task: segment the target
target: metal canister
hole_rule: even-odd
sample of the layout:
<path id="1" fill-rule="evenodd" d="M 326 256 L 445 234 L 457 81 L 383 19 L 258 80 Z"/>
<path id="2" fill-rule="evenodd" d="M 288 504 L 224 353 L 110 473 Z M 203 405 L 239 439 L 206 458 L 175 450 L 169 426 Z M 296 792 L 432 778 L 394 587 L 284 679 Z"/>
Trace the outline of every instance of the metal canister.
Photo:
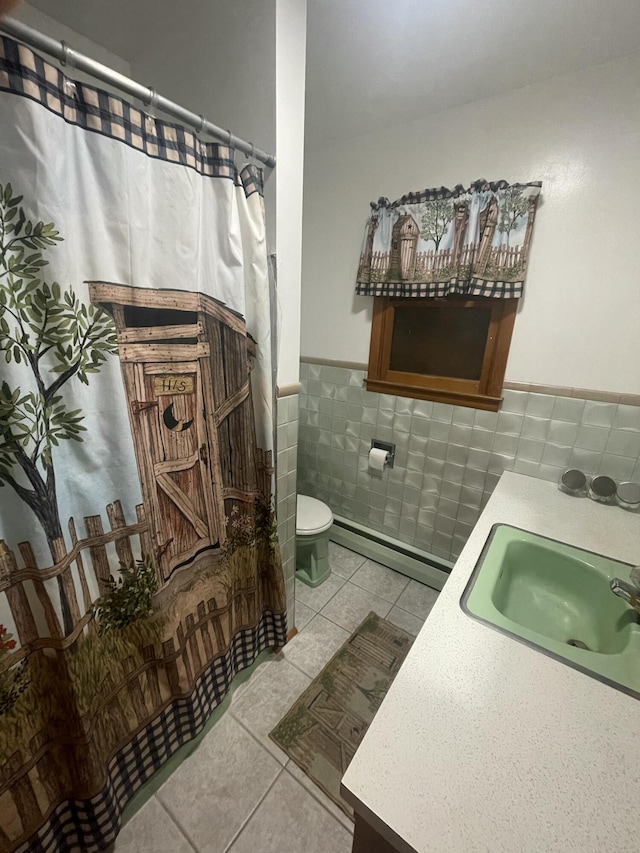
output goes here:
<path id="1" fill-rule="evenodd" d="M 589 497 L 594 500 L 604 503 L 612 503 L 615 497 L 617 488 L 615 482 L 612 478 L 605 475 L 598 475 L 592 478 L 589 487 Z"/>
<path id="2" fill-rule="evenodd" d="M 617 485 L 616 498 L 618 505 L 627 510 L 636 511 L 640 511 L 640 484 L 632 482 L 624 482 Z"/>
<path id="3" fill-rule="evenodd" d="M 561 476 L 559 484 L 559 488 L 566 493 L 575 496 L 585 496 L 587 489 L 587 478 L 585 474 L 578 469 L 566 469 Z"/>

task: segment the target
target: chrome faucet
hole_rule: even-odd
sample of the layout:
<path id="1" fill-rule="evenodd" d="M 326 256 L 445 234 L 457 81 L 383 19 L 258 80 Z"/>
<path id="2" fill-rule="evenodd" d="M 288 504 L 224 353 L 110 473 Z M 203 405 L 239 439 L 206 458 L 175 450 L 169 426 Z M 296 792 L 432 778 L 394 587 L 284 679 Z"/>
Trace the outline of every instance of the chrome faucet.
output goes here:
<path id="1" fill-rule="evenodd" d="M 640 566 L 636 566 L 631 570 L 630 577 L 632 583 L 628 583 L 618 578 L 612 579 L 610 583 L 611 591 L 616 595 L 622 598 L 633 607 L 636 611 L 640 612 Z"/>

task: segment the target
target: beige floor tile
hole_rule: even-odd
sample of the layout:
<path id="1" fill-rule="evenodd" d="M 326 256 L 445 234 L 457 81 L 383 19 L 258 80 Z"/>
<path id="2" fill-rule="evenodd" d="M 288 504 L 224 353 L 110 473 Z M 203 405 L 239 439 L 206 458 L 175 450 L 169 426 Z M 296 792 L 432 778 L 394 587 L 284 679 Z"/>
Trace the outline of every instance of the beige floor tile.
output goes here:
<path id="1" fill-rule="evenodd" d="M 318 614 L 311 621 L 303 631 L 284 647 L 280 654 L 286 659 L 305 673 L 311 678 L 315 677 L 349 637 L 349 633 L 329 620 Z"/>
<path id="2" fill-rule="evenodd" d="M 261 679 L 244 692 L 239 701 L 232 706 L 231 714 L 248 729 L 283 766 L 289 757 L 268 737 L 270 731 L 277 725 L 297 699 L 311 683 L 311 679 L 284 658 L 279 658 L 272 663 Z"/>
<path id="3" fill-rule="evenodd" d="M 295 620 L 297 631 L 302 631 L 311 620 L 315 614 L 315 611 L 300 601 L 296 601 L 295 610 Z"/>
<path id="4" fill-rule="evenodd" d="M 329 542 L 329 561 L 333 572 L 341 576 L 346 579 L 350 578 L 354 573 L 365 561 L 365 557 L 334 542 Z"/>
<path id="5" fill-rule="evenodd" d="M 301 602 L 316 612 L 319 612 L 322 608 L 345 583 L 345 579 L 337 575 L 331 574 L 323 583 L 316 587 L 311 587 L 296 579 L 295 588 L 296 603 Z"/>
<path id="6" fill-rule="evenodd" d="M 351 577 L 350 582 L 369 591 L 394 604 L 409 582 L 409 578 L 382 565 L 371 560 L 367 560 Z"/>
<path id="7" fill-rule="evenodd" d="M 353 833 L 354 823 L 324 792 L 311 778 L 292 761 L 289 761 L 286 767 L 286 771 L 298 782 L 325 808 L 351 833 Z"/>
<path id="8" fill-rule="evenodd" d="M 412 579 L 397 601 L 396 606 L 413 614 L 424 620 L 428 615 L 437 599 L 439 592 Z"/>
<path id="9" fill-rule="evenodd" d="M 368 590 L 347 582 L 322 610 L 322 615 L 351 633 L 358 627 L 371 610 L 381 616 L 385 617 L 393 605 Z"/>
<path id="10" fill-rule="evenodd" d="M 264 659 L 253 669 L 249 675 L 245 673 L 239 673 L 233 683 L 232 696 L 232 704 L 240 699 L 243 693 L 263 675 L 268 667 L 275 659 L 277 655 L 272 651 L 264 655 Z"/>
<path id="11" fill-rule="evenodd" d="M 393 624 L 415 637 L 419 632 L 424 622 L 424 620 L 396 606 L 393 606 L 386 618 Z"/>
<path id="12" fill-rule="evenodd" d="M 325 810 L 291 775 L 284 770 L 278 779 L 231 847 L 229 853 L 317 853 L 351 853 L 352 837 L 348 830 Z"/>
<path id="13" fill-rule="evenodd" d="M 209 732 L 199 747 L 173 774 L 157 793 L 158 799 L 179 826 L 201 853 L 223 853 L 277 777 L 281 766 L 228 712 Z"/>
<path id="14" fill-rule="evenodd" d="M 193 853 L 194 849 L 156 797 L 152 797 L 131 819 L 123 828 L 117 838 L 112 853 Z"/>

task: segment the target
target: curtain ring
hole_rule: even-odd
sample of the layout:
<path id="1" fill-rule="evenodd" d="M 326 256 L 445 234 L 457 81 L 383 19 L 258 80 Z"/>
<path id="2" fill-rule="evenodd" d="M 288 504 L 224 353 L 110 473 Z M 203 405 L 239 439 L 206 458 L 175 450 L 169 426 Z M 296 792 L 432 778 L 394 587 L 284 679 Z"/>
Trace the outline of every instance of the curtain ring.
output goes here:
<path id="1" fill-rule="evenodd" d="M 197 130 L 198 135 L 202 135 L 204 131 L 206 122 L 205 118 L 203 114 L 200 114 L 199 119 L 200 117 L 200 126 L 198 132 Z"/>
<path id="2" fill-rule="evenodd" d="M 59 59 L 61 67 L 71 70 L 75 67 L 75 56 L 73 51 L 63 39 L 61 42 L 61 55 Z M 63 82 L 69 96 L 75 98 L 76 96 L 76 85 L 75 81 L 69 78 L 65 72 Z"/>
<path id="3" fill-rule="evenodd" d="M 144 104 L 150 114 L 154 115 L 158 97 L 157 91 L 153 87 L 149 87 L 149 93 L 148 100 L 144 100 Z"/>
<path id="4" fill-rule="evenodd" d="M 251 143 L 251 148 L 250 155 L 249 155 L 252 160 L 255 160 L 255 144 L 253 143 Z"/>
<path id="5" fill-rule="evenodd" d="M 72 71 L 75 67 L 75 55 L 73 50 L 63 39 L 61 42 L 61 48 L 62 54 L 59 61 L 63 67 L 68 66 Z"/>
<path id="6" fill-rule="evenodd" d="M 233 135 L 231 131 L 227 129 L 228 138 L 226 143 L 229 148 L 233 147 L 232 145 Z"/>

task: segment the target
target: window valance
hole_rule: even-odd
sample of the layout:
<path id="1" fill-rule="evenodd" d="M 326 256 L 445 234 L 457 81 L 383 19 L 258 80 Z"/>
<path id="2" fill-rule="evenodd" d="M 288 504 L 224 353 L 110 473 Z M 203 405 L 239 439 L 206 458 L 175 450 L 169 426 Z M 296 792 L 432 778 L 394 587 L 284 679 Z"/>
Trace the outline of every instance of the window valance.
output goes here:
<path id="1" fill-rule="evenodd" d="M 393 202 L 383 197 L 371 205 L 372 210 L 366 226 L 357 278 L 356 293 L 363 295 L 399 297 L 443 297 L 454 294 L 518 299 L 522 293 L 536 209 L 542 182 L 509 185 L 506 181 L 490 182 L 478 180 L 466 188 L 459 184 L 452 190 L 444 187 L 408 194 Z"/>

